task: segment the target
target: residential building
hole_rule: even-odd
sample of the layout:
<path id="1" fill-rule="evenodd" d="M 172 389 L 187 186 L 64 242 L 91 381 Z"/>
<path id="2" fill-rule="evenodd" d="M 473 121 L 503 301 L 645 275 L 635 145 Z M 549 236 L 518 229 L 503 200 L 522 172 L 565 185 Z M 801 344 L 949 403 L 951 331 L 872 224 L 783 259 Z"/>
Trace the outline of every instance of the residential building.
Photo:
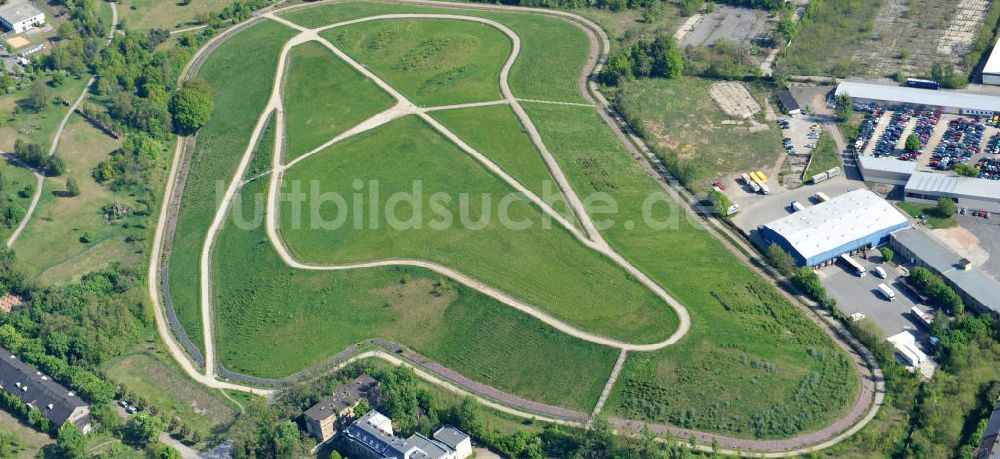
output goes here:
<path id="1" fill-rule="evenodd" d="M 72 423 L 85 433 L 91 430 L 92 424 L 89 405 L 72 391 L 66 388 L 32 366 L 22 361 L 4 348 L 0 348 L 0 389 L 14 395 L 25 404 L 38 410 L 53 426 L 60 427 L 67 423 Z"/>
<path id="2" fill-rule="evenodd" d="M 1000 459 L 1000 400 L 998 400 L 989 419 L 980 444 L 975 455 L 975 459 Z"/>
<path id="3" fill-rule="evenodd" d="M 307 431 L 322 444 L 334 436 L 354 418 L 354 409 L 362 400 L 366 400 L 373 406 L 379 403 L 379 383 L 369 375 L 363 374 L 357 378 L 336 388 L 332 394 L 325 397 L 318 403 L 304 412 Z"/>
<path id="4" fill-rule="evenodd" d="M 5 30 L 15 33 L 21 33 L 31 28 L 44 24 L 45 20 L 45 14 L 38 9 L 32 4 L 25 0 L 13 0 L 4 5 L 0 5 L 0 25 Z"/>
<path id="5" fill-rule="evenodd" d="M 342 431 L 342 445 L 351 459 L 464 459 L 471 456 L 472 452 L 470 439 L 467 435 L 452 427 L 446 426 L 435 432 L 432 439 L 416 433 L 405 439 L 394 435 L 390 418 L 374 410 L 357 419 Z"/>

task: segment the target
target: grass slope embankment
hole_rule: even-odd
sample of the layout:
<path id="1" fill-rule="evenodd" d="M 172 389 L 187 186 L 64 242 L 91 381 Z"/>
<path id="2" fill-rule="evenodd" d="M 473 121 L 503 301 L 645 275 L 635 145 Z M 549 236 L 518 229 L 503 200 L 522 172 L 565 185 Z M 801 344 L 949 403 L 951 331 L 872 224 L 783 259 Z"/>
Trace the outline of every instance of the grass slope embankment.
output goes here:
<path id="1" fill-rule="evenodd" d="M 213 259 L 218 352 L 221 361 L 228 369 L 266 377 L 281 377 L 321 363 L 326 357 L 365 339 L 379 337 L 394 340 L 472 379 L 538 401 L 589 410 L 597 400 L 617 355 L 614 349 L 577 340 L 507 306 L 421 268 L 393 267 L 326 272 L 291 269 L 280 260 L 261 225 L 237 225 L 231 218 L 221 232 Z M 266 176 L 245 186 L 236 202 L 245 221 L 261 221 L 263 217 L 259 199 L 266 192 Z"/>
<path id="2" fill-rule="evenodd" d="M 256 122 L 267 102 L 274 80 L 278 58 L 283 44 L 295 34 L 294 30 L 272 21 L 265 21 L 250 27 L 220 45 L 210 56 L 197 76 L 205 81 L 213 88 L 214 112 L 212 118 L 199 132 L 186 177 L 170 253 L 170 288 L 177 314 L 188 335 L 199 348 L 204 348 L 200 314 L 199 259 L 204 241 L 221 196 L 220 190 L 225 190 L 247 145 Z"/>
<path id="3" fill-rule="evenodd" d="M 292 49 L 289 56 L 289 63 L 283 89 L 283 99 L 286 111 L 286 146 L 285 161 L 290 161 L 320 146 L 324 143 L 375 114 L 391 107 L 395 100 L 373 82 L 356 71 L 318 42 L 307 42 Z"/>
<path id="4" fill-rule="evenodd" d="M 395 13 L 432 13 L 459 14 L 493 19 L 503 23 L 515 32 L 521 39 L 522 50 L 511 71 L 509 84 L 515 95 L 522 98 L 570 102 L 586 102 L 579 89 L 578 82 L 581 70 L 587 61 L 589 46 L 587 35 L 580 27 L 566 20 L 550 16 L 482 11 L 450 8 L 368 2 L 349 2 L 327 5 L 317 5 L 285 12 L 282 17 L 305 27 L 318 27 L 368 16 Z"/>
<path id="5" fill-rule="evenodd" d="M 610 415 L 669 423 L 684 427 L 748 437 L 782 437 L 817 428 L 839 416 L 855 398 L 859 387 L 858 376 L 846 356 L 825 333 L 707 233 L 649 178 L 592 109 L 534 104 L 527 109 L 578 193 L 608 192 L 619 204 L 615 225 L 605 232 L 609 242 L 686 306 L 692 318 L 691 330 L 679 343 L 654 353 L 631 353 L 605 410 Z M 652 202 L 648 216 L 664 224 L 660 229 L 644 224 L 643 202 Z M 634 228 L 628 229 L 627 221 L 634 221 Z"/>
<path id="6" fill-rule="evenodd" d="M 650 343 L 666 339 L 677 327 L 677 316 L 671 308 L 612 261 L 583 245 L 562 227 L 543 228 L 549 218 L 509 186 L 416 117 L 407 117 L 347 140 L 304 160 L 287 171 L 283 180 L 293 195 L 297 184 L 310 184 L 310 192 L 301 205 L 281 203 L 281 232 L 290 251 L 302 262 L 321 264 L 360 262 L 391 258 L 413 258 L 434 261 L 457 270 L 585 330 L 635 343 Z M 359 194 L 379 209 L 373 225 L 368 208 L 361 214 L 327 199 L 335 194 L 352 203 Z M 356 183 L 364 183 L 366 188 L 357 191 Z"/>
<path id="7" fill-rule="evenodd" d="M 503 105 L 440 111 L 431 113 L 432 117 L 457 135 L 471 146 L 488 157 L 505 171 L 552 206 L 559 213 L 579 227 L 579 224 L 574 214 L 570 211 L 565 197 L 560 190 L 547 167 L 540 153 L 532 143 L 525 129 L 518 120 L 509 106 Z"/>
<path id="8" fill-rule="evenodd" d="M 448 105 L 501 99 L 499 78 L 501 68 L 510 54 L 512 47 L 510 39 L 497 29 L 468 21 L 444 19 L 392 19 L 358 23 L 325 31 L 321 35 L 395 88 L 416 104 L 422 106 Z"/>

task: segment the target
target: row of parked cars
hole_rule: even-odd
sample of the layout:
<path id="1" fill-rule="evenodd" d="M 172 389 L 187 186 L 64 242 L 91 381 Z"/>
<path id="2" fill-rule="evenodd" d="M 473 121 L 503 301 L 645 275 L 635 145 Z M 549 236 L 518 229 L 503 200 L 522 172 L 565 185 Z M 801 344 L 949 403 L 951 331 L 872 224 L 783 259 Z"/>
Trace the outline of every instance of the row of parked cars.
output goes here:
<path id="1" fill-rule="evenodd" d="M 977 121 L 961 118 L 956 118 L 949 122 L 949 126 L 940 143 L 935 150 L 930 162 L 931 166 L 941 170 L 953 169 L 957 162 L 968 163 L 979 151 L 985 129 L 984 125 Z"/>
<path id="2" fill-rule="evenodd" d="M 134 414 L 140 410 L 128 401 L 124 399 L 122 399 L 117 402 L 119 406 L 120 406 L 129 414 Z"/>
<path id="3" fill-rule="evenodd" d="M 978 161 L 976 165 L 980 171 L 979 178 L 994 180 L 1000 180 L 1000 159 L 994 158 L 983 158 Z"/>
<path id="4" fill-rule="evenodd" d="M 910 120 L 910 113 L 907 109 L 894 112 L 887 127 L 886 127 L 874 149 L 873 153 L 876 158 L 881 157 L 894 156 L 896 152 L 896 148 Z"/>

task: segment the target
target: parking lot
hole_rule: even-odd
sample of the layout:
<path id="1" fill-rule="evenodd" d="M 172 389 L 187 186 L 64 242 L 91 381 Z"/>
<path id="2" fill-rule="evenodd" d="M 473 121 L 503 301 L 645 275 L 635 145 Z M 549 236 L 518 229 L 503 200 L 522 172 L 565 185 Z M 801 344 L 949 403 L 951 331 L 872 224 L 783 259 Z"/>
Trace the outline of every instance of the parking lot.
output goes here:
<path id="1" fill-rule="evenodd" d="M 744 232 L 750 235 L 752 241 L 760 247 L 761 243 L 757 236 L 757 227 L 791 214 L 791 202 L 796 201 L 808 207 L 817 203 L 813 199 L 813 195 L 818 192 L 822 192 L 833 198 L 851 190 L 851 184 L 842 175 L 835 178 L 819 184 L 800 187 L 792 190 L 786 190 L 782 189 L 767 196 L 752 194 L 737 187 L 731 195 L 738 193 L 744 195 L 743 199 L 738 201 L 741 205 L 742 211 L 732 217 L 733 223 Z"/>
<path id="2" fill-rule="evenodd" d="M 913 307 L 921 304 L 919 297 L 903 282 L 902 274 L 898 268 L 882 263 L 881 255 L 872 255 L 866 260 L 859 256 L 852 257 L 869 271 L 866 277 L 859 277 L 849 270 L 842 262 L 819 269 L 817 273 L 830 295 L 837 300 L 838 308 L 846 315 L 860 313 L 878 323 L 890 336 L 905 330 L 916 333 L 925 333 L 918 325 L 917 319 L 910 312 Z M 896 292 L 896 300 L 887 301 L 878 291 L 879 283 L 884 283 Z M 887 275 L 887 279 L 881 279 L 872 272 L 876 266 L 883 268 Z M 925 306 L 920 307 L 925 310 L 930 310 Z M 870 250 L 871 255 L 877 253 Z"/>
<path id="3" fill-rule="evenodd" d="M 994 161 L 1000 166 L 995 150 L 1000 139 L 1000 129 L 981 120 L 970 117 L 948 114 L 939 115 L 930 111 L 887 111 L 879 110 L 872 113 L 863 124 L 862 133 L 870 136 L 862 151 L 863 155 L 879 157 L 892 157 L 917 162 L 917 169 L 922 171 L 948 173 L 959 163 L 990 168 Z M 906 138 L 912 133 L 917 134 L 921 140 L 921 152 L 916 154 L 904 152 Z"/>
<path id="4" fill-rule="evenodd" d="M 1000 279 L 1000 219 L 996 218 L 985 219 L 981 217 L 976 217 L 969 215 L 964 215 L 958 214 L 955 218 L 960 227 L 972 233 L 978 240 L 979 251 L 986 254 L 987 259 L 980 267 L 983 271 L 995 278 Z"/>
<path id="5" fill-rule="evenodd" d="M 725 39 L 743 46 L 749 45 L 752 40 L 769 32 L 769 13 L 763 10 L 740 8 L 725 6 L 716 6 L 712 12 L 700 17 L 690 30 L 683 34 L 681 41 L 683 47 L 690 46 L 711 46 L 720 40 Z"/>

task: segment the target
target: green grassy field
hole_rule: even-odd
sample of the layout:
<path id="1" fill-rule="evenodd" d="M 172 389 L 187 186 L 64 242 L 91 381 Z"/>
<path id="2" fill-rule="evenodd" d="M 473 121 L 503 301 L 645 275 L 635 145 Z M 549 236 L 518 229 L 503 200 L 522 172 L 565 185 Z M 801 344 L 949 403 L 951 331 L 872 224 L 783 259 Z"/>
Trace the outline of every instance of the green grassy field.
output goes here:
<path id="1" fill-rule="evenodd" d="M 74 101 L 84 89 L 87 79 L 66 78 L 65 82 L 61 86 L 54 88 L 49 87 L 49 92 L 52 97 L 44 109 L 36 112 L 31 109 L 26 109 L 15 113 L 29 96 L 29 89 L 20 90 L 13 93 L 0 96 L 0 118 L 4 118 L 4 122 L 0 122 L 0 151 L 12 151 L 17 138 L 39 144 L 46 153 L 51 143 L 53 135 L 69 107 L 55 101 L 59 98 L 69 101 Z"/>
<path id="2" fill-rule="evenodd" d="M 291 160 L 316 148 L 334 137 L 375 114 L 391 107 L 395 102 L 393 98 L 383 91 L 373 82 L 357 72 L 318 42 L 309 42 L 292 48 L 284 84 L 283 98 L 286 110 L 286 161 Z"/>
<path id="3" fill-rule="evenodd" d="M 177 314 L 187 333 L 200 348 L 203 344 L 199 302 L 199 259 L 206 233 L 218 204 L 217 190 L 225 188 L 235 172 L 236 167 L 270 93 L 281 46 L 296 32 L 272 21 L 264 21 L 241 32 L 238 39 L 228 40 L 213 52 L 197 76 L 212 86 L 215 111 L 211 120 L 199 132 L 186 179 L 175 233 L 170 253 L 170 288 Z"/>
<path id="4" fill-rule="evenodd" d="M 220 11 L 230 4 L 237 3 L 233 0 L 206 0 L 189 2 L 185 4 L 179 1 L 155 0 L 123 0 L 118 7 L 122 22 L 130 30 L 142 31 L 147 29 L 158 28 L 173 30 L 202 24 L 203 16 Z"/>
<path id="5" fill-rule="evenodd" d="M 662 192 L 629 155 L 593 110 L 575 107 L 531 105 L 526 108 L 579 194 L 604 191 L 616 199 L 620 208 L 616 224 L 604 232 L 609 242 L 686 306 L 692 318 L 690 333 L 680 342 L 656 353 L 630 353 L 623 373 L 605 408 L 608 414 L 673 423 L 677 425 L 744 436 L 783 436 L 817 427 L 844 412 L 858 390 L 858 375 L 834 343 L 799 311 L 729 253 L 703 229 L 691 222 L 674 201 L 654 198 Z M 756 427 L 783 412 L 796 426 L 781 425 L 781 432 Z M 663 229 L 644 224 L 642 205 L 648 199 L 652 202 L 650 218 L 666 223 Z M 636 222 L 630 230 L 627 221 Z"/>
<path id="6" fill-rule="evenodd" d="M 120 142 L 105 135 L 77 115 L 68 122 L 57 152 L 66 164 L 66 173 L 61 176 L 45 178 L 43 190 L 37 209 L 14 246 L 18 256 L 18 265 L 28 276 L 46 284 L 64 284 L 79 279 L 83 274 L 107 267 L 116 260 L 124 265 L 136 264 L 141 256 L 142 244 L 125 242 L 126 236 L 142 236 L 141 218 L 132 216 L 112 223 L 105 222 L 102 208 L 115 202 L 120 202 L 133 209 L 138 207 L 134 199 L 125 192 L 112 192 L 108 186 L 97 183 L 91 175 L 94 168 L 120 146 Z M 74 178 L 81 194 L 71 197 L 64 196 L 67 178 Z M 84 235 L 90 235 L 89 242 L 83 242 Z"/>
<path id="7" fill-rule="evenodd" d="M 39 457 L 44 448 L 55 443 L 54 439 L 15 418 L 5 410 L 0 410 L 0 432 L 8 433 L 17 438 L 21 448 L 19 452 L 10 456 L 4 456 L 10 459 L 29 459 Z"/>
<path id="8" fill-rule="evenodd" d="M 1 159 L 0 164 L 0 178 L 2 178 L 3 188 L 0 192 L 0 199 L 5 199 L 6 205 L 21 209 L 22 213 L 26 211 L 30 203 L 37 182 L 31 171 L 7 159 Z M 0 241 L 6 241 L 13 232 L 20 220 L 11 221 L 11 225 L 0 225 Z"/>
<path id="9" fill-rule="evenodd" d="M 899 208 L 914 218 L 918 218 L 923 214 L 926 218 L 924 221 L 927 226 L 936 229 L 941 229 L 955 227 L 957 223 L 953 215 L 946 215 L 941 213 L 935 205 L 930 205 L 901 201 L 896 203 Z"/>
<path id="10" fill-rule="evenodd" d="M 285 190 L 300 183 L 318 187 L 317 195 L 310 191 L 303 204 L 281 204 L 281 232 L 291 252 L 301 261 L 320 264 L 368 261 L 389 258 L 416 258 L 434 261 L 455 269 L 586 330 L 637 343 L 657 342 L 671 335 L 678 321 L 672 310 L 625 271 L 595 251 L 586 248 L 561 227 L 543 228 L 545 218 L 539 209 L 521 198 L 507 200 L 508 186 L 416 117 L 408 117 L 348 140 L 307 159 L 285 172 Z M 335 193 L 353 202 L 357 179 L 366 184 L 377 181 L 379 196 L 367 195 L 364 200 L 378 204 L 377 225 L 368 223 L 374 215 L 355 213 L 321 201 L 326 193 Z M 411 192 L 414 186 L 420 186 L 420 195 L 390 211 L 392 195 Z M 440 193 L 446 200 L 428 198 Z"/>
<path id="11" fill-rule="evenodd" d="M 499 83 L 500 68 L 511 53 L 511 41 L 497 29 L 472 22 L 456 20 L 422 19 L 403 20 L 372 21 L 337 28 L 322 32 L 322 36 L 364 65 L 415 103 L 422 106 L 445 105 L 501 99 Z"/>
<path id="12" fill-rule="evenodd" d="M 606 408 L 606 414 L 666 422 L 745 437 L 784 437 L 819 427 L 844 412 L 858 392 L 858 376 L 844 354 L 798 310 L 688 218 L 670 198 L 656 199 L 658 187 L 629 155 L 592 108 L 529 104 L 527 109 L 580 195 L 605 191 L 619 203 L 613 226 L 604 232 L 610 243 L 687 306 L 693 321 L 690 333 L 679 343 L 656 353 L 632 353 Z M 259 225 L 249 232 L 229 225 L 220 236 L 214 259 L 219 357 L 230 369 L 277 377 L 320 362 L 346 345 L 374 335 L 393 339 L 478 380 L 537 400 L 584 408 L 591 407 L 615 357 L 612 350 L 581 344 L 505 307 L 426 271 L 401 268 L 322 273 L 287 270 L 270 249 Z M 430 231 L 411 232 L 407 241 L 386 237 L 387 231 L 296 231 L 283 214 L 282 232 L 301 256 L 325 262 L 356 258 L 368 260 L 402 247 L 424 258 L 471 253 L 502 253 L 487 260 L 464 260 L 455 266 L 489 283 L 489 279 L 467 267 L 478 264 L 504 282 L 527 277 L 513 293 L 537 291 L 554 296 L 559 308 L 590 290 L 609 290 L 600 264 L 575 258 L 572 244 L 560 244 L 558 253 L 544 253 L 564 232 L 523 231 L 498 242 L 489 228 L 439 242 Z M 322 191 L 351 192 L 353 178 L 379 178 L 382 196 L 408 189 L 413 178 L 422 178 L 425 196 L 442 189 L 479 193 L 507 189 L 448 143 L 406 118 L 336 146 L 289 170 L 288 179 L 320 180 Z M 585 58 L 587 41 L 551 33 L 530 38 L 524 23 L 553 24 L 559 20 L 494 13 L 475 13 L 501 18 L 522 35 L 525 48 L 539 46 L 531 65 L 546 66 L 544 50 L 579 45 Z M 569 76 L 534 86 L 512 82 L 516 90 L 535 88 L 520 97 L 552 98 L 559 94 L 579 94 L 574 82 L 584 60 L 551 54 L 549 71 Z M 346 4 L 304 9 L 286 16 L 318 25 L 374 12 L 443 10 L 378 4 Z M 546 270 L 543 282 L 525 275 L 523 267 L 551 263 L 560 269 Z M 565 284 L 572 273 L 566 266 L 587 270 L 585 281 Z M 253 196 L 263 190 L 267 179 L 252 182 L 244 192 Z M 581 322 L 582 327 L 595 332 L 617 325 L 606 320 L 596 326 Z M 665 222 L 666 229 L 647 226 L 644 214 Z M 517 249 L 541 246 L 539 253 L 521 256 Z M 505 259 L 516 260 L 516 267 L 500 269 Z M 624 303 L 620 287 L 612 304 Z M 666 334 L 673 328 L 644 326 Z M 586 302 L 597 303 L 596 297 L 587 292 Z M 593 314 L 578 307 L 571 314 Z M 511 208 L 518 213 L 528 206 L 518 204 Z M 330 206 L 319 213 L 330 218 Z M 629 332 L 632 341 L 643 332 Z"/>
<path id="13" fill-rule="evenodd" d="M 857 63 L 852 61 L 853 53 L 868 42 L 875 26 L 874 21 L 883 2 L 879 0 L 826 0 L 811 3 L 807 13 L 800 23 L 798 36 L 787 49 L 781 52 L 776 63 L 776 69 L 786 75 L 830 75 L 840 77 L 846 77 L 860 70 Z"/>
<path id="14" fill-rule="evenodd" d="M 826 171 L 836 167 L 841 167 L 841 162 L 836 145 L 831 135 L 824 131 L 816 143 L 816 147 L 812 152 L 812 156 L 809 167 L 804 176 L 807 179 L 815 175 Z"/>
<path id="15" fill-rule="evenodd" d="M 139 345 L 128 354 L 116 360 L 108 366 L 107 373 L 112 380 L 126 385 L 132 393 L 138 394 L 160 410 L 164 419 L 170 419 L 175 416 L 179 417 L 194 431 L 207 440 L 214 438 L 216 433 L 225 429 L 235 420 L 237 412 L 228 400 L 218 391 L 204 388 L 187 377 L 165 353 L 150 345 Z"/>
<path id="16" fill-rule="evenodd" d="M 474 148 L 488 157 L 509 174 L 552 205 L 554 209 L 575 224 L 580 225 L 568 207 L 566 200 L 545 164 L 541 155 L 532 143 L 526 131 L 509 107 L 505 105 L 461 109 L 432 112 L 432 117 L 457 135 Z"/>
<path id="17" fill-rule="evenodd" d="M 617 106 L 632 126 L 672 164 L 671 168 L 692 189 L 705 191 L 710 189 L 711 183 L 727 174 L 749 170 L 772 170 L 782 152 L 781 134 L 773 125 L 767 130 L 750 133 L 746 125 L 723 125 L 721 121 L 733 118 L 725 114 L 711 97 L 709 90 L 714 81 L 689 77 L 674 80 L 654 79 L 639 80 L 622 85 Z M 758 93 L 758 101 L 767 100 Z"/>
<path id="18" fill-rule="evenodd" d="M 213 261 L 215 277 L 216 338 L 220 360 L 228 369 L 268 377 L 281 377 L 322 362 L 326 357 L 364 339 L 378 337 L 392 339 L 471 378 L 532 399 L 588 410 L 596 401 L 617 355 L 614 349 L 579 341 L 489 298 L 423 269 L 395 267 L 328 272 L 295 270 L 284 265 L 271 246 L 262 226 L 249 225 L 242 228 L 231 221 L 220 234 Z M 261 215 L 255 199 L 266 191 L 266 177 L 246 185 L 238 202 L 244 216 Z"/>
<path id="19" fill-rule="evenodd" d="M 284 18 L 307 27 L 316 27 L 366 16 L 394 13 L 454 13 L 458 11 L 462 14 L 498 20 L 509 27 L 521 38 L 522 44 L 521 52 L 511 71 L 510 86 L 515 95 L 523 98 L 575 102 L 586 102 L 581 93 L 578 84 L 581 68 L 585 65 L 589 50 L 589 41 L 585 32 L 577 26 L 565 20 L 546 16 L 490 12 L 380 3 L 350 2 L 341 4 L 326 5 L 297 9 L 284 14 Z"/>

